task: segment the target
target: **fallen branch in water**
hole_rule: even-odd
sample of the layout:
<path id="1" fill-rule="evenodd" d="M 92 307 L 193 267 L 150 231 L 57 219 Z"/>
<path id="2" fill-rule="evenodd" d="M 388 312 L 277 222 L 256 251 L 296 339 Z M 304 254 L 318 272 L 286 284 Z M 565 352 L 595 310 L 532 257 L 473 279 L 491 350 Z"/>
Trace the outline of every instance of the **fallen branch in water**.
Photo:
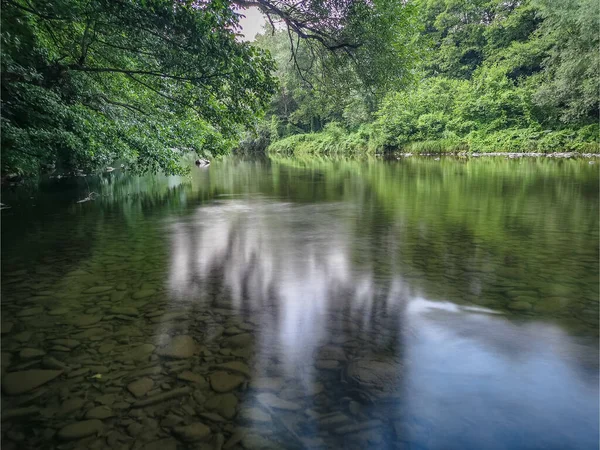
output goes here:
<path id="1" fill-rule="evenodd" d="M 76 202 L 77 203 L 81 203 L 89 201 L 95 200 L 95 196 L 99 195 L 98 194 L 94 192 L 90 192 L 92 193 L 89 193 L 88 197 L 85 198 Z"/>
<path id="2" fill-rule="evenodd" d="M 10 209 L 11 207 L 11 206 L 1 203 L 0 204 L 0 210 L 6 209 Z"/>

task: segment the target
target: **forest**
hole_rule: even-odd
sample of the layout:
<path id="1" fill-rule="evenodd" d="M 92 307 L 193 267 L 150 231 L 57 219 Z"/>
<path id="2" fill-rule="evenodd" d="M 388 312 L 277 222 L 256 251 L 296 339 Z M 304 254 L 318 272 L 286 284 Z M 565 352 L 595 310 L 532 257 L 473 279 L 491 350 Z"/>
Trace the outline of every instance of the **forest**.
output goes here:
<path id="1" fill-rule="evenodd" d="M 2 0 L 1 94 L 2 174 L 30 175 L 59 170 L 71 173 L 98 170 L 121 160 L 133 172 L 162 171 L 168 174 L 185 172 L 187 166 L 180 161 L 189 154 L 213 157 L 236 150 L 296 154 L 304 153 L 343 154 L 399 152 L 548 152 L 561 151 L 598 152 L 599 65 L 599 6 L 596 0 L 526 0 L 522 1 L 484 0 L 323 0 L 315 2 L 195 0 Z M 265 29 L 252 43 L 240 39 L 240 18 L 247 7 L 259 7 L 267 19 Z"/>

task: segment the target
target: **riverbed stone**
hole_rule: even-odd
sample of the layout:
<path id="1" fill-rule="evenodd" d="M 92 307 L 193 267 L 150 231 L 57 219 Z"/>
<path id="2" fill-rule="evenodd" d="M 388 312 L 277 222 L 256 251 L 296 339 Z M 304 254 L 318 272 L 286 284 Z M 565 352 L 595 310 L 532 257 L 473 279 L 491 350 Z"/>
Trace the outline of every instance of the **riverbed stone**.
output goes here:
<path id="1" fill-rule="evenodd" d="M 87 411 L 85 417 L 87 419 L 105 419 L 111 417 L 115 415 L 112 409 L 106 406 L 97 406 Z"/>
<path id="2" fill-rule="evenodd" d="M 60 413 L 64 415 L 68 414 L 74 411 L 81 409 L 85 405 L 86 401 L 84 398 L 76 397 L 66 399 L 61 405 L 60 408 Z"/>
<path id="3" fill-rule="evenodd" d="M 99 322 L 103 319 L 102 315 L 85 314 L 74 317 L 70 321 L 71 324 L 78 327 L 84 327 L 89 326 L 95 324 Z"/>
<path id="4" fill-rule="evenodd" d="M 362 388 L 370 390 L 370 392 L 378 396 L 384 396 L 396 391 L 401 384 L 401 366 L 394 361 L 364 358 L 364 359 L 354 360 L 347 365 L 344 375 L 348 381 Z"/>
<path id="5" fill-rule="evenodd" d="M 269 413 L 265 412 L 263 409 L 256 407 L 247 407 L 240 410 L 240 418 L 245 421 L 252 422 L 267 424 L 272 422 L 272 419 Z"/>
<path id="6" fill-rule="evenodd" d="M 150 354 L 154 351 L 156 347 L 151 344 L 140 344 L 128 350 L 118 357 L 122 361 L 139 361 L 144 360 L 149 358 Z"/>
<path id="7" fill-rule="evenodd" d="M 88 294 L 98 294 L 107 292 L 113 290 L 113 286 L 95 286 L 87 289 L 83 291 L 83 293 Z"/>
<path id="8" fill-rule="evenodd" d="M 177 450 L 177 440 L 173 438 L 166 438 L 150 442 L 144 445 L 144 450 Z"/>
<path id="9" fill-rule="evenodd" d="M 11 332 L 14 326 L 14 323 L 9 321 L 2 321 L 0 324 L 0 333 L 3 335 L 7 334 Z"/>
<path id="10" fill-rule="evenodd" d="M 116 344 L 112 343 L 108 343 L 106 344 L 102 344 L 99 348 L 98 346 L 98 351 L 100 354 L 104 354 L 108 353 L 115 348 Z"/>
<path id="11" fill-rule="evenodd" d="M 249 367 L 244 363 L 240 361 L 232 361 L 223 363 L 213 366 L 218 369 L 222 369 L 233 372 L 239 373 L 249 377 L 251 376 L 251 371 Z"/>
<path id="12" fill-rule="evenodd" d="M 137 398 L 139 398 L 147 394 L 154 386 L 154 382 L 152 379 L 145 377 L 130 383 L 127 385 L 127 389 Z"/>
<path id="13" fill-rule="evenodd" d="M 159 348 L 156 352 L 160 356 L 177 359 L 184 359 L 193 356 L 197 349 L 197 344 L 191 336 L 187 335 L 180 335 L 174 337 L 165 345 Z"/>
<path id="14" fill-rule="evenodd" d="M 207 385 L 207 381 L 206 380 L 202 375 L 194 373 L 188 370 L 185 371 L 181 373 L 179 373 L 177 377 L 179 380 L 188 381 L 195 383 L 201 386 L 203 386 Z"/>
<path id="15" fill-rule="evenodd" d="M 135 299 L 143 299 L 151 296 L 157 293 L 155 289 L 144 289 L 134 293 L 132 297 Z"/>
<path id="16" fill-rule="evenodd" d="M 519 301 L 514 301 L 509 303 L 508 306 L 509 309 L 517 311 L 528 311 L 532 308 L 532 304 L 529 302 L 521 300 L 517 300 Z"/>
<path id="17" fill-rule="evenodd" d="M 111 308 L 110 313 L 112 314 L 130 316 L 136 317 L 140 315 L 140 314 L 137 308 L 128 306 L 116 306 Z"/>
<path id="18" fill-rule="evenodd" d="M 70 348 L 71 349 L 78 347 L 80 345 L 80 341 L 73 339 L 57 339 L 50 342 L 54 345 L 58 345 Z"/>
<path id="19" fill-rule="evenodd" d="M 57 316 L 64 315 L 68 313 L 69 313 L 70 309 L 65 307 L 59 307 L 49 310 L 47 314 L 51 316 Z"/>
<path id="20" fill-rule="evenodd" d="M 242 376 L 222 371 L 218 371 L 210 374 L 210 382 L 212 389 L 218 392 L 228 392 L 234 390 L 244 382 L 245 378 Z"/>
<path id="21" fill-rule="evenodd" d="M 224 341 L 224 347 L 237 348 L 243 348 L 252 345 L 253 339 L 253 335 L 249 333 L 244 333 L 229 337 Z"/>
<path id="22" fill-rule="evenodd" d="M 344 349 L 341 347 L 331 345 L 327 345 L 322 347 L 316 351 L 316 356 L 315 354 L 316 359 L 323 360 L 345 361 L 347 360 Z"/>
<path id="23" fill-rule="evenodd" d="M 279 398 L 278 396 L 272 393 L 261 393 L 256 396 L 257 400 L 264 406 L 276 409 L 286 410 L 291 411 L 295 411 L 300 409 L 300 405 L 297 404 L 290 401 Z"/>
<path id="24" fill-rule="evenodd" d="M 250 386 L 252 389 L 261 390 L 265 390 L 278 391 L 282 388 L 284 383 L 284 379 L 280 377 L 261 377 L 252 379 Z"/>
<path id="25" fill-rule="evenodd" d="M 30 307 L 32 308 L 27 308 L 17 313 L 17 317 L 27 317 L 40 314 L 43 313 L 44 309 L 43 307 Z"/>
<path id="26" fill-rule="evenodd" d="M 317 369 L 324 370 L 332 370 L 337 369 L 341 366 L 340 365 L 339 361 L 335 360 L 318 360 L 315 362 L 315 366 Z"/>
<path id="27" fill-rule="evenodd" d="M 231 419 L 235 416 L 236 412 L 236 408 L 238 404 L 238 399 L 234 394 L 228 393 L 214 396 L 207 400 L 204 405 L 207 409 L 216 411 L 224 418 Z"/>
<path id="28" fill-rule="evenodd" d="M 30 331 L 22 331 L 22 332 L 15 334 L 12 338 L 21 343 L 25 343 L 29 341 L 30 340 L 33 333 Z"/>
<path id="29" fill-rule="evenodd" d="M 39 357 L 43 356 L 47 353 L 46 352 L 42 350 L 33 348 L 23 348 L 19 353 L 19 358 L 22 359 L 30 359 Z"/>
<path id="30" fill-rule="evenodd" d="M 2 380 L 2 388 L 5 393 L 9 395 L 15 395 L 25 393 L 45 384 L 61 375 L 64 372 L 61 370 L 30 370 L 7 373 Z"/>
<path id="31" fill-rule="evenodd" d="M 179 426 L 174 428 L 173 430 L 175 434 L 185 441 L 205 441 L 209 439 L 211 431 L 209 427 L 202 423 L 198 422 L 192 424 L 184 426 Z"/>
<path id="32" fill-rule="evenodd" d="M 97 419 L 91 419 L 77 422 L 67 425 L 60 430 L 57 435 L 62 440 L 74 440 L 93 435 L 95 435 L 101 432 L 103 428 L 103 423 Z"/>

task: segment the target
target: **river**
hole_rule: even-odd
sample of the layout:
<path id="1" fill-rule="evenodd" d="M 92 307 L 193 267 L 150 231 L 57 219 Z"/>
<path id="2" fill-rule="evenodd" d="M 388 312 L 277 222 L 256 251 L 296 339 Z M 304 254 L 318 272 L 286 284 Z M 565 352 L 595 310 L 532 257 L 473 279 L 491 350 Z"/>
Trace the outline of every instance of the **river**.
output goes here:
<path id="1" fill-rule="evenodd" d="M 11 207 L 2 211 L 2 448 L 173 449 L 179 448 L 516 449 L 598 449 L 599 423 L 599 186 L 598 167 L 585 160 L 410 158 L 401 161 L 230 157 L 193 171 L 190 177 L 133 176 L 117 171 L 101 176 L 47 181 L 35 188 L 4 189 L 1 201 Z M 95 191 L 95 200 L 76 203 Z"/>

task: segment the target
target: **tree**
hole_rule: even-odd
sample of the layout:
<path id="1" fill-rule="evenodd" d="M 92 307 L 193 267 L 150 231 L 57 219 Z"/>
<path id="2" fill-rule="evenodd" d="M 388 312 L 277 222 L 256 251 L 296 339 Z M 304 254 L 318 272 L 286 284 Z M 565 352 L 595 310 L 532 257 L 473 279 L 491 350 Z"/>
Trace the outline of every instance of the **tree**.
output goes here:
<path id="1" fill-rule="evenodd" d="M 273 63 L 265 52 L 236 39 L 238 16 L 228 2 L 183 0 L 3 0 L 2 6 L 2 129 L 3 171 L 18 170 L 33 172 L 42 164 L 58 164 L 67 169 L 92 169 L 122 158 L 130 161 L 134 170 L 163 170 L 169 173 L 181 172 L 180 157 L 186 152 L 223 153 L 235 143 L 239 128 L 250 126 L 266 105 L 276 83 L 272 75 Z"/>

